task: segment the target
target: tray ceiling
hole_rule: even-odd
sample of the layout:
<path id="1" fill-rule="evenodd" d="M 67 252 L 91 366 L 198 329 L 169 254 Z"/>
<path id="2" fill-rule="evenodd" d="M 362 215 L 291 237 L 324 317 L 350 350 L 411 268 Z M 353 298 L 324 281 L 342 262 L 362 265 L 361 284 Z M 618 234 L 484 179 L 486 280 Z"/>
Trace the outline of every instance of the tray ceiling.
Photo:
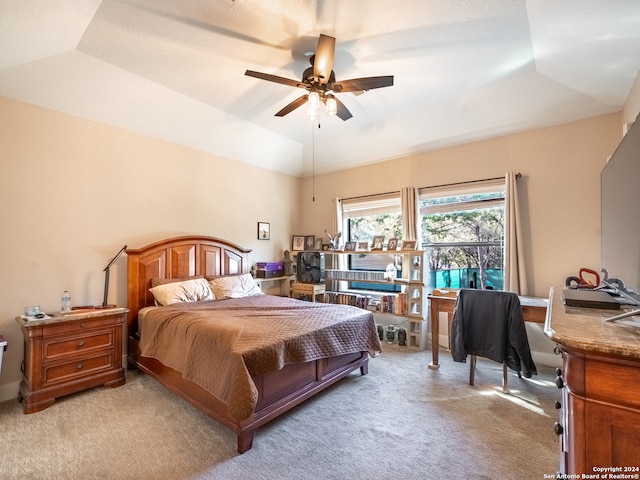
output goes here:
<path id="1" fill-rule="evenodd" d="M 329 172 L 429 150 L 620 111 L 640 68 L 640 2 L 588 0 L 490 0 L 481 2 L 438 0 L 397 1 L 223 0 L 86 0 L 28 1 L 0 0 L 0 95 L 297 176 Z M 308 120 L 303 107 L 282 118 L 273 115 L 303 91 L 244 76 L 246 68 L 299 80 L 320 33 L 336 37 L 335 70 L 337 80 L 370 76 L 395 75 L 395 86 L 360 94 L 343 93 L 338 96 L 355 116 L 345 122 L 335 117 L 320 116 L 320 128 Z"/>

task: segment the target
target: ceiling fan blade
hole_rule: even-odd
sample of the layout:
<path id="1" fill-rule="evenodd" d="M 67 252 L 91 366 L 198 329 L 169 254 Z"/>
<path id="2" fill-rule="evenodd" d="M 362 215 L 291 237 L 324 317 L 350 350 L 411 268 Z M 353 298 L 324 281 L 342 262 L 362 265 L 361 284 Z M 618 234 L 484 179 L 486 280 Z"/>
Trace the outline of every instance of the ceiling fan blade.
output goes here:
<path id="1" fill-rule="evenodd" d="M 269 81 L 294 87 L 303 88 L 307 89 L 307 86 L 299 81 L 278 76 L 255 71 L 247 70 L 245 73 L 246 76 L 254 77 L 260 79 Z"/>
<path id="2" fill-rule="evenodd" d="M 318 41 L 313 64 L 313 69 L 314 75 L 320 83 L 325 84 L 329 82 L 333 66 L 335 47 L 335 38 L 322 34 L 321 34 Z"/>
<path id="3" fill-rule="evenodd" d="M 331 86 L 332 90 L 337 93 L 363 91 L 367 91 L 367 90 L 392 86 L 394 81 L 394 76 L 380 76 L 376 77 L 368 77 L 334 82 Z"/>
<path id="4" fill-rule="evenodd" d="M 346 121 L 347 120 L 353 116 L 349 110 L 347 108 L 339 99 L 335 98 L 337 106 L 337 111 L 336 115 L 344 121 Z"/>
<path id="5" fill-rule="evenodd" d="M 286 115 L 301 106 L 307 102 L 308 96 L 309 95 L 305 94 L 290 103 L 274 115 L 277 116 L 282 117 Z"/>

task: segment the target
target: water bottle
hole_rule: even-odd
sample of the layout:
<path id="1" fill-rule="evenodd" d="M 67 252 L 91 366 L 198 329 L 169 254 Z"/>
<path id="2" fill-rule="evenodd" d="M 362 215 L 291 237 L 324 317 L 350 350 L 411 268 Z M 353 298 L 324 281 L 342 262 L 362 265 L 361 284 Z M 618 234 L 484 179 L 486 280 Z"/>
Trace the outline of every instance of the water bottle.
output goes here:
<path id="1" fill-rule="evenodd" d="M 65 290 L 62 297 L 61 301 L 62 307 L 61 311 L 63 312 L 67 312 L 71 311 L 71 301 L 70 297 L 69 292 Z"/>

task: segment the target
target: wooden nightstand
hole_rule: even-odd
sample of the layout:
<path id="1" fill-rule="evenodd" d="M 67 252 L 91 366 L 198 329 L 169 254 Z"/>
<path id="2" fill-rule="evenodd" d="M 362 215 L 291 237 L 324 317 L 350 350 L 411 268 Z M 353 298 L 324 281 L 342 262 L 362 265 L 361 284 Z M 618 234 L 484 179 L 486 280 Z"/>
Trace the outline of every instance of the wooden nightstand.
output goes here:
<path id="1" fill-rule="evenodd" d="M 24 378 L 20 386 L 20 396 L 25 414 L 38 412 L 52 405 L 56 398 L 97 386 L 116 387 L 125 384 L 125 374 L 122 364 L 122 331 L 128 309 L 124 308 L 75 310 L 67 314 L 56 314 L 50 318 L 39 320 L 27 320 L 21 317 L 16 318 L 23 332 L 25 344 L 25 354 L 23 366 Z"/>
<path id="2" fill-rule="evenodd" d="M 291 298 L 297 298 L 300 296 L 308 296 L 314 303 L 317 295 L 324 295 L 326 290 L 325 284 L 309 284 L 296 282 L 292 284 L 291 289 Z"/>

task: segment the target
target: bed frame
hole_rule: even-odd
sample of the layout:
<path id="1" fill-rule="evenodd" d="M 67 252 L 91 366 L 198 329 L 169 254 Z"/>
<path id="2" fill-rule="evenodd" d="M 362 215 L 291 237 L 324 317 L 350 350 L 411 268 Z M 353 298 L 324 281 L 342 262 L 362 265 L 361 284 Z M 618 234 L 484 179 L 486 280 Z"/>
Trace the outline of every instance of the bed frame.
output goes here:
<path id="1" fill-rule="evenodd" d="M 252 447 L 255 430 L 336 382 L 359 368 L 362 375 L 368 374 L 368 352 L 360 352 L 303 363 L 290 364 L 280 369 L 253 378 L 259 394 L 256 408 L 252 416 L 239 421 L 228 414 L 226 405 L 195 383 L 183 378 L 179 372 L 164 365 L 158 360 L 140 355 L 137 318 L 139 309 L 155 304 L 150 290 L 152 278 L 182 278 L 196 275 L 213 276 L 245 273 L 249 271 L 248 254 L 252 251 L 221 239 L 204 236 L 184 236 L 162 240 L 138 249 L 127 249 L 128 265 L 128 361 L 178 395 L 237 434 L 238 453 L 244 453 Z"/>

